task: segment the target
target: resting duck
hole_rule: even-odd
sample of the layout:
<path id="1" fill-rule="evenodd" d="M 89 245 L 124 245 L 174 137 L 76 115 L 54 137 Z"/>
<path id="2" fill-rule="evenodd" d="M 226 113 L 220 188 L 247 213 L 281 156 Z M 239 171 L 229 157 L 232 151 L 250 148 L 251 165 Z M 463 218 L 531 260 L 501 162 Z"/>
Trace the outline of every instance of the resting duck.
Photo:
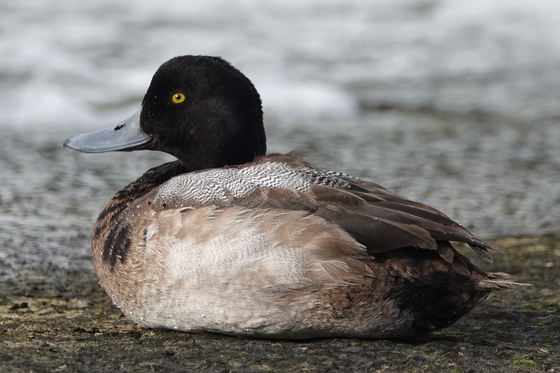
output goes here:
<path id="1" fill-rule="evenodd" d="M 376 184 L 341 173 L 321 170 L 292 154 L 267 154 L 260 96 L 248 78 L 221 58 L 204 56 L 180 56 L 165 63 L 157 70 L 139 109 L 133 116 L 112 128 L 72 137 L 63 142 L 65 147 L 90 153 L 147 149 L 163 151 L 179 159 L 151 169 L 115 195 L 100 214 L 92 234 L 92 258 L 99 282 L 122 312 L 141 326 L 270 338 L 306 339 L 324 337 L 407 338 L 451 325 L 493 291 L 517 286 L 503 273 L 484 272 L 455 250 L 450 241 L 466 243 L 486 260 L 493 260 L 488 252 L 498 249 L 474 237 L 471 233 L 439 211 L 407 199 Z"/>

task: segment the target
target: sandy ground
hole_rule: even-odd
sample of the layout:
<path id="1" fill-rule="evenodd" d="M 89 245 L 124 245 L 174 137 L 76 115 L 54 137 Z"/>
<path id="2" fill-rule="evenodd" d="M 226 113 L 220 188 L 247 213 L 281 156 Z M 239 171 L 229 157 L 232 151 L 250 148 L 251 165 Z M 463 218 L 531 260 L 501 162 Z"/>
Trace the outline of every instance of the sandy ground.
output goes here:
<path id="1" fill-rule="evenodd" d="M 91 274 L 69 273 L 67 283 L 60 284 L 8 282 L 0 284 L 0 372 L 157 372 L 235 372 L 258 371 L 293 372 L 519 372 L 560 372 L 560 235 L 537 237 L 507 238 L 491 241 L 506 251 L 508 255 L 497 255 L 493 265 L 478 264 L 512 273 L 517 281 L 526 282 L 533 285 L 491 295 L 482 305 L 451 327 L 437 332 L 424 340 L 408 341 L 333 339 L 303 342 L 258 340 L 207 334 L 194 334 L 163 330 L 142 329 L 111 307 L 110 301 Z"/>

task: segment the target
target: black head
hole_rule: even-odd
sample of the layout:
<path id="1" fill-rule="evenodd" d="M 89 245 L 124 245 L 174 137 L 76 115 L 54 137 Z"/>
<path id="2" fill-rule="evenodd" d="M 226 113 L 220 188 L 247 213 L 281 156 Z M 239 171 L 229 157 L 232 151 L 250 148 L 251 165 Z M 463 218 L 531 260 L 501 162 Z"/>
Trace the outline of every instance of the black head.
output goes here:
<path id="1" fill-rule="evenodd" d="M 177 157 L 188 170 L 197 170 L 245 163 L 266 152 L 266 142 L 260 97 L 250 80 L 226 61 L 218 57 L 200 56 L 180 56 L 167 61 L 156 72 L 142 102 L 142 107 L 135 115 L 113 128 L 70 138 L 65 141 L 64 145 L 77 150 L 89 152 L 148 149 L 163 151 Z"/>
<path id="2" fill-rule="evenodd" d="M 141 129 L 153 138 L 153 148 L 174 155 L 189 169 L 209 168 L 246 163 L 265 153 L 266 143 L 260 97 L 250 80 L 226 61 L 218 57 L 198 56 L 180 56 L 172 59 L 162 65 L 155 74 L 143 100 L 140 121 Z"/>

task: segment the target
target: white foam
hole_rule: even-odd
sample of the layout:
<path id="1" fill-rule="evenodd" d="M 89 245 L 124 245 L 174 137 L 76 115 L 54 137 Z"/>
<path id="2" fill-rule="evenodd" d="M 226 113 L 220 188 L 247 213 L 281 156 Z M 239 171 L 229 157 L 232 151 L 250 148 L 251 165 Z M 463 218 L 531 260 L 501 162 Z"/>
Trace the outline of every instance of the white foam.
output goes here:
<path id="1" fill-rule="evenodd" d="M 360 109 L 356 98 L 349 93 L 334 85 L 318 82 L 310 82 L 304 83 L 286 80 L 281 80 L 273 78 L 253 79 L 260 93 L 267 119 L 274 117 L 274 121 L 284 121 L 293 123 L 303 121 L 309 118 L 328 118 L 343 119 L 352 118 L 358 115 Z"/>

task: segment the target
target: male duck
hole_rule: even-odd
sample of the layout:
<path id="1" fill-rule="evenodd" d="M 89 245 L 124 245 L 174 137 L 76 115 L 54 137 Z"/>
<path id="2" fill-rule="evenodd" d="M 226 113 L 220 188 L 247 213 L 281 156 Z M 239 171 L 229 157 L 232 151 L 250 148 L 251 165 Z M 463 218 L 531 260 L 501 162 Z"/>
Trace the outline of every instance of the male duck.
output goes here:
<path id="1" fill-rule="evenodd" d="M 180 56 L 165 63 L 157 71 L 137 113 L 115 127 L 69 138 L 63 146 L 88 153 L 146 149 L 165 151 L 179 160 L 151 169 L 115 195 L 100 214 L 92 235 L 92 257 L 99 281 L 119 308 L 141 326 L 261 337 L 298 339 L 324 337 L 405 338 L 451 325 L 493 291 L 515 287 L 503 273 L 489 273 L 477 267 L 453 248 L 450 241 L 465 242 L 484 258 L 491 261 L 488 250 L 496 250 L 439 211 L 396 194 L 380 186 L 337 172 L 323 171 L 293 155 L 267 154 L 259 94 L 247 77 L 221 58 L 202 56 Z"/>

